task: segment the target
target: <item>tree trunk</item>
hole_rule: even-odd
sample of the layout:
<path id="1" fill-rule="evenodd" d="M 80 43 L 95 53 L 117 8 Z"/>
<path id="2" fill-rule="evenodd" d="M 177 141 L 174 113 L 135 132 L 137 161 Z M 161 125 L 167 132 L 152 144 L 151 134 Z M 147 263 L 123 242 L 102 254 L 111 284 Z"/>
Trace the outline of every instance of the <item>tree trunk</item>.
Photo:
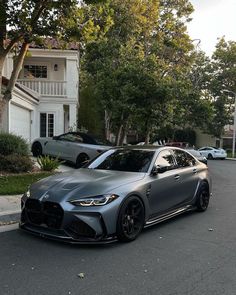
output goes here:
<path id="1" fill-rule="evenodd" d="M 149 144 L 150 142 L 150 130 L 148 130 L 146 131 L 145 144 Z"/>
<path id="2" fill-rule="evenodd" d="M 2 98 L 2 77 L 3 67 L 6 56 L 7 55 L 0 54 L 0 101 Z"/>
<path id="3" fill-rule="evenodd" d="M 8 101 L 11 99 L 12 93 L 13 90 L 18 77 L 20 72 L 22 68 L 23 62 L 26 55 L 27 51 L 29 47 L 29 43 L 28 42 L 24 42 L 22 45 L 20 52 L 16 60 L 16 62 L 13 69 L 8 85 L 3 98 Z"/>
<path id="4" fill-rule="evenodd" d="M 122 123 L 119 128 L 116 136 L 116 140 L 115 144 L 118 146 L 121 145 L 121 137 L 123 129 L 123 123 Z"/>
<path id="5" fill-rule="evenodd" d="M 128 124 L 128 119 L 123 126 L 122 132 L 120 140 L 120 145 L 123 145 L 124 144 L 124 140 L 127 134 Z"/>
<path id="6" fill-rule="evenodd" d="M 110 113 L 106 110 L 105 109 L 105 114 L 104 118 L 105 122 L 105 138 L 110 141 L 110 136 L 111 120 L 111 114 L 108 114 Z"/>
<path id="7" fill-rule="evenodd" d="M 5 56 L 3 55 L 1 56 L 0 57 L 0 131 L 3 130 L 3 115 L 6 103 L 3 99 L 2 88 L 2 76 L 3 66 L 5 58 Z"/>

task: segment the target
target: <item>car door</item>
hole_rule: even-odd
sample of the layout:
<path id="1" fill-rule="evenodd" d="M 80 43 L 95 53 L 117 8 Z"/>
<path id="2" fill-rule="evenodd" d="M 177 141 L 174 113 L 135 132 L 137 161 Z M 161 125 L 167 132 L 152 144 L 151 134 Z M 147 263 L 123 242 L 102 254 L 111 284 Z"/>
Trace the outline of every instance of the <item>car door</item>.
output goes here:
<path id="1" fill-rule="evenodd" d="M 52 156 L 57 157 L 58 157 L 61 159 L 67 160 L 69 153 L 68 149 L 71 141 L 71 137 L 69 133 L 65 133 L 67 134 L 61 134 L 63 135 L 53 137 L 45 146 L 45 153 Z"/>
<path id="2" fill-rule="evenodd" d="M 176 172 L 179 176 L 178 198 L 177 201 L 178 201 L 177 205 L 185 204 L 190 202 L 193 198 L 195 194 L 198 184 L 199 180 L 198 171 L 198 163 L 196 159 L 191 155 L 185 151 L 178 149 L 173 149 L 172 152 L 176 160 L 177 166 Z"/>
<path id="3" fill-rule="evenodd" d="M 153 216 L 163 213 L 173 207 L 178 203 L 179 197 L 178 193 L 179 189 L 179 176 L 176 168 L 176 164 L 173 156 L 169 149 L 164 150 L 160 151 L 155 162 L 154 166 L 163 171 L 158 173 L 155 175 L 151 175 L 150 190 L 150 194 L 148 198 L 151 214 Z"/>
<path id="4" fill-rule="evenodd" d="M 206 147 L 199 149 L 199 150 L 202 156 L 206 157 L 207 158 L 209 154 L 209 152 L 213 151 L 209 148 L 207 147 Z"/>

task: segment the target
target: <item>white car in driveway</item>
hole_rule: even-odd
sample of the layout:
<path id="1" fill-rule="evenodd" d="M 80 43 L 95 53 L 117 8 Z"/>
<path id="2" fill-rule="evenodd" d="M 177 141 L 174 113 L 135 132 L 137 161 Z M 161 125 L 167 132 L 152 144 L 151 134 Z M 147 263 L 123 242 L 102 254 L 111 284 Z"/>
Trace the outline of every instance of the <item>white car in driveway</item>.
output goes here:
<path id="1" fill-rule="evenodd" d="M 208 159 L 225 159 L 227 156 L 227 154 L 225 150 L 220 148 L 212 147 L 203 147 L 198 150 L 201 154 L 203 156 L 207 158 Z"/>
<path id="2" fill-rule="evenodd" d="M 34 157 L 37 157 L 43 155 L 48 155 L 53 157 L 57 157 L 61 159 L 75 164 L 77 168 L 81 167 L 89 160 L 93 159 L 101 153 L 109 149 L 111 146 L 107 145 L 106 146 L 107 142 L 101 142 L 101 140 L 92 137 L 87 134 L 80 132 L 69 132 L 58 136 L 50 137 L 49 138 L 45 137 L 38 138 L 33 142 L 31 150 Z"/>

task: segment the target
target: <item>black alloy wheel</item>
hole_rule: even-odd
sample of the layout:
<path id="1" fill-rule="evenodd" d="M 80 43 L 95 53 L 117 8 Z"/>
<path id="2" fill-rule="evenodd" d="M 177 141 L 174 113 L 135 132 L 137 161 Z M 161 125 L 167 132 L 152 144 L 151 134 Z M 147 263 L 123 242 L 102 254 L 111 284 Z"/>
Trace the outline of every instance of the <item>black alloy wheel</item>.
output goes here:
<path id="1" fill-rule="evenodd" d="M 32 147 L 32 153 L 34 157 L 37 157 L 42 155 L 42 147 L 40 143 L 39 142 L 35 142 Z"/>
<path id="2" fill-rule="evenodd" d="M 213 158 L 212 154 L 209 153 L 207 158 L 210 160 L 213 160 Z"/>
<path id="3" fill-rule="evenodd" d="M 196 205 L 197 207 L 197 211 L 203 212 L 204 211 L 208 208 L 210 196 L 209 192 L 209 188 L 207 184 L 202 184 L 199 189 L 197 197 Z"/>
<path id="4" fill-rule="evenodd" d="M 87 154 L 83 153 L 79 155 L 78 156 L 76 162 L 76 168 L 80 168 L 85 165 L 88 160 L 89 160 L 89 156 Z"/>
<path id="5" fill-rule="evenodd" d="M 129 242 L 135 240 L 142 230 L 144 225 L 145 216 L 145 212 L 144 207 L 142 202 L 139 198 L 135 196 L 132 196 L 127 199 L 126 199 L 121 208 L 119 213 L 117 225 L 117 236 L 120 241 L 125 242 Z"/>

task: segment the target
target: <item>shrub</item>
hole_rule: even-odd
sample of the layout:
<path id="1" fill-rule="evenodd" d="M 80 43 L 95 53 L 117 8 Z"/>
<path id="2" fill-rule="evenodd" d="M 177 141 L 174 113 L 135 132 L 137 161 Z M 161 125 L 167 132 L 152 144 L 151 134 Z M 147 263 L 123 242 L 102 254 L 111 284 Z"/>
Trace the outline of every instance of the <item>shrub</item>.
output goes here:
<path id="1" fill-rule="evenodd" d="M 15 134 L 1 133 L 0 134 L 0 154 L 6 156 L 14 154 L 15 155 L 27 156 L 29 153 L 29 149 L 27 143 L 22 137 L 14 135 Z"/>
<path id="2" fill-rule="evenodd" d="M 58 158 L 52 158 L 49 156 L 41 156 L 37 158 L 37 161 L 41 169 L 41 170 L 46 171 L 52 171 L 58 168 L 59 166 L 62 162 L 59 161 Z"/>
<path id="3" fill-rule="evenodd" d="M 31 160 L 28 156 L 20 156 L 16 154 L 8 155 L 1 155 L 0 153 L 0 171 L 8 172 L 13 173 L 19 173 L 31 171 L 33 166 L 33 162 Z"/>

